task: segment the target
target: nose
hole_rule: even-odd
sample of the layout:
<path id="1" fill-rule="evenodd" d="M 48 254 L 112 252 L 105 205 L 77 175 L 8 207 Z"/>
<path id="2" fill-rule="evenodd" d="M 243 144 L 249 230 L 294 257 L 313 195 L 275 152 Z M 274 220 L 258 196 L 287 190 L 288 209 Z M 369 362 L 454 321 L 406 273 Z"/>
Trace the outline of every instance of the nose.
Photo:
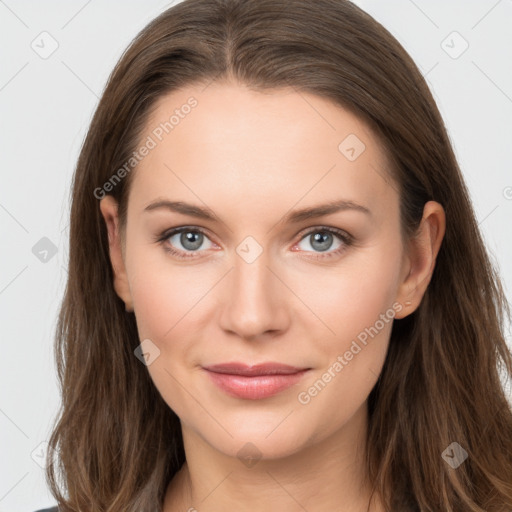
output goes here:
<path id="1" fill-rule="evenodd" d="M 291 293 L 277 276 L 278 272 L 270 267 L 265 251 L 254 261 L 249 263 L 236 253 L 234 260 L 234 267 L 226 278 L 223 288 L 220 322 L 222 329 L 248 341 L 252 341 L 275 336 L 286 331 L 289 325 L 290 314 L 287 308 L 288 302 L 285 295 Z"/>

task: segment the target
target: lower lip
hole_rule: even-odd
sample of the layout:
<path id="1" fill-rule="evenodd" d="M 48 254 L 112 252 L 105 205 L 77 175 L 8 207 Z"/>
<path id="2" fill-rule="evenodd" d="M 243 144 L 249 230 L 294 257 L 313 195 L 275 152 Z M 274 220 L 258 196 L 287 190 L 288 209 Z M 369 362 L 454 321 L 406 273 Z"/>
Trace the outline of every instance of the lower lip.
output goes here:
<path id="1" fill-rule="evenodd" d="M 304 370 L 293 374 L 281 375 L 270 375 L 254 376 L 250 377 L 238 375 L 217 373 L 206 370 L 213 382 L 221 389 L 231 396 L 239 398 L 254 400 L 266 398 L 275 395 L 299 382 L 308 370 Z"/>

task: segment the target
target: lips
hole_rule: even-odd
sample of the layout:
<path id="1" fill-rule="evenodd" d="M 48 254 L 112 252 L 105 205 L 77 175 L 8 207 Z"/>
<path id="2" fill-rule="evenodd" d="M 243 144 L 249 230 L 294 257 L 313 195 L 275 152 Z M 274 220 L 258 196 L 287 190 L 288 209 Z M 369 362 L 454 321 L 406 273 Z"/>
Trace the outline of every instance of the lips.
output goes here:
<path id="1" fill-rule="evenodd" d="M 274 375 L 289 375 L 308 369 L 306 368 L 300 368 L 278 363 L 269 362 L 255 365 L 247 365 L 243 363 L 227 363 L 208 366 L 204 368 L 209 371 L 216 373 L 249 376 Z"/>
<path id="2" fill-rule="evenodd" d="M 267 398 L 283 391 L 300 381 L 309 368 L 300 368 L 272 362 L 254 365 L 248 365 L 236 362 L 237 363 L 226 363 L 208 366 L 203 368 L 212 380 L 218 387 L 229 395 L 234 397 L 253 400 Z"/>

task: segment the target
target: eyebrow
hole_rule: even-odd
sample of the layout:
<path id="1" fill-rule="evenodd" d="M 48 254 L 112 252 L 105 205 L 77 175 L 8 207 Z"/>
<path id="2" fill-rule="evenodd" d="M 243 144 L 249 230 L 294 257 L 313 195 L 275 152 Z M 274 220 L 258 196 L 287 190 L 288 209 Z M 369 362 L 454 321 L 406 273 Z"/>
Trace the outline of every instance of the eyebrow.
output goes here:
<path id="1" fill-rule="evenodd" d="M 282 222 L 287 223 L 298 223 L 310 219 L 349 210 L 361 212 L 370 216 L 372 215 L 371 211 L 366 207 L 349 200 L 336 200 L 328 203 L 305 208 L 293 211 L 286 215 Z M 210 209 L 206 207 L 202 207 L 181 201 L 158 200 L 145 207 L 144 211 L 148 212 L 160 209 L 163 209 L 182 214 L 212 221 L 218 220 L 217 215 Z"/>

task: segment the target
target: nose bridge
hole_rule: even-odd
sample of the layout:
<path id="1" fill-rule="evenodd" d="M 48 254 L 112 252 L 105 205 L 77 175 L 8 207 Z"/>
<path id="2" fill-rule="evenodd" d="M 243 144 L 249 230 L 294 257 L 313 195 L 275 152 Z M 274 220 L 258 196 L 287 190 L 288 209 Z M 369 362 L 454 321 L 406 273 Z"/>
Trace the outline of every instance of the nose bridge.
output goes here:
<path id="1" fill-rule="evenodd" d="M 254 338 L 267 332 L 283 329 L 285 324 L 284 303 L 278 280 L 270 269 L 271 265 L 266 251 L 261 252 L 254 260 L 254 251 L 254 246 L 247 246 L 242 243 L 237 249 L 237 254 L 234 255 L 234 267 L 230 273 L 223 306 L 222 321 L 222 328 L 234 332 L 245 338 Z"/>

